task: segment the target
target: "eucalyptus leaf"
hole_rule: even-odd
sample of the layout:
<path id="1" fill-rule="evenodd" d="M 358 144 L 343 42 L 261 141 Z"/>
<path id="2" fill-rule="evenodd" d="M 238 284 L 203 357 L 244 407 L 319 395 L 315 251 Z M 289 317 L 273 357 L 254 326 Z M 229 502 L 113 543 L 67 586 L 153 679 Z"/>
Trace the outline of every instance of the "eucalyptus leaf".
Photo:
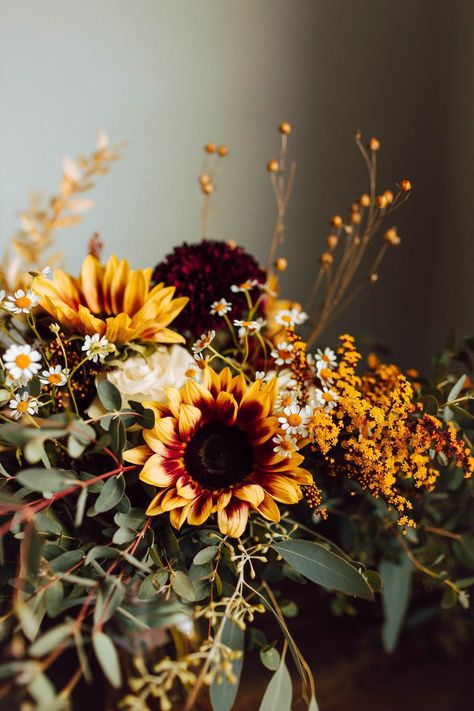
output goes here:
<path id="1" fill-rule="evenodd" d="M 20 471 L 17 475 L 17 480 L 23 485 L 35 491 L 44 492 L 55 492 L 65 488 L 71 485 L 71 480 L 66 478 L 66 474 L 65 470 L 36 468 L 31 468 Z"/>
<path id="2" fill-rule="evenodd" d="M 73 623 L 69 622 L 53 628 L 49 630 L 35 641 L 30 647 L 29 652 L 32 657 L 41 657 L 47 654 L 53 650 L 69 636 L 73 627 Z"/>
<path id="3" fill-rule="evenodd" d="M 239 627 L 230 619 L 226 617 L 222 631 L 221 642 L 233 650 L 241 653 L 239 657 L 231 661 L 233 675 L 236 677 L 236 684 L 230 683 L 226 676 L 219 679 L 220 683 L 215 681 L 211 684 L 210 691 L 211 704 L 214 711 L 231 711 L 237 694 L 243 663 L 243 654 L 245 634 L 243 630 Z"/>
<path id="4" fill-rule="evenodd" d="M 290 673 L 283 659 L 279 667 L 272 677 L 268 685 L 261 703 L 259 711 L 291 711 L 292 691 L 292 685 Z"/>
<path id="5" fill-rule="evenodd" d="M 88 491 L 85 486 L 81 491 L 78 497 L 76 507 L 75 521 L 75 525 L 78 529 L 81 526 L 84 516 L 85 509 L 87 501 Z"/>
<path id="6" fill-rule="evenodd" d="M 52 618 L 56 617 L 61 611 L 64 597 L 64 587 L 61 580 L 57 579 L 47 587 L 44 593 L 44 600 L 48 616 Z"/>
<path id="7" fill-rule="evenodd" d="M 94 505 L 95 511 L 98 513 L 102 513 L 115 507 L 124 495 L 125 487 L 124 477 L 120 475 L 118 476 L 112 476 L 106 480 L 104 485 Z"/>
<path id="8" fill-rule="evenodd" d="M 104 674 L 110 683 L 115 688 L 120 688 L 122 680 L 120 665 L 118 655 L 115 647 L 111 639 L 103 631 L 95 631 L 92 636 L 92 642 L 95 654 Z"/>
<path id="9" fill-rule="evenodd" d="M 401 629 L 408 606 L 411 586 L 412 566 L 406 555 L 401 555 L 399 563 L 389 560 L 383 559 L 378 567 L 383 581 L 382 599 L 384 614 L 384 621 L 382 629 L 382 641 L 384 648 L 387 653 L 393 652 L 397 645 Z"/>
<path id="10" fill-rule="evenodd" d="M 373 593 L 370 586 L 362 574 L 344 559 L 328 550 L 319 544 L 308 541 L 296 539 L 291 539 L 272 546 L 284 559 L 288 563 L 308 579 L 330 590 L 337 590 L 344 593 L 369 600 L 373 600 Z"/>
<path id="11" fill-rule="evenodd" d="M 260 649 L 259 653 L 260 659 L 264 667 L 271 671 L 276 671 L 280 664 L 280 655 L 277 649 L 272 645 L 268 645 Z"/>
<path id="12" fill-rule="evenodd" d="M 100 401 L 106 410 L 115 412 L 120 410 L 122 403 L 122 398 L 118 388 L 106 379 L 98 381 L 97 386 L 97 391 Z"/>
<path id="13" fill-rule="evenodd" d="M 50 566 L 54 572 L 64 573 L 74 566 L 82 559 L 84 555 L 83 551 L 79 549 L 67 551 L 62 554 L 54 559 L 50 561 Z"/>
<path id="14" fill-rule="evenodd" d="M 175 571 L 175 573 L 172 582 L 172 587 L 175 593 L 184 599 L 188 601 L 195 601 L 195 593 L 192 581 L 187 574 L 181 571 Z"/>
<path id="15" fill-rule="evenodd" d="M 208 546 L 200 551 L 194 556 L 193 563 L 196 565 L 203 565 L 208 563 L 212 561 L 216 556 L 219 550 L 218 546 Z"/>

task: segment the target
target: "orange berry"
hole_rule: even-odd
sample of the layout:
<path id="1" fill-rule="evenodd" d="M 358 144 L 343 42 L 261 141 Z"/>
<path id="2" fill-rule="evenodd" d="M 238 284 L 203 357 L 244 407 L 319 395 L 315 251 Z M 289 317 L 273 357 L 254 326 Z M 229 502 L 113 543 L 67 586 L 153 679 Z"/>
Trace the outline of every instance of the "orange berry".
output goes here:
<path id="1" fill-rule="evenodd" d="M 291 133 L 292 129 L 292 127 L 290 123 L 286 122 L 282 122 L 279 126 L 278 131 L 282 134 L 287 135 Z"/>
<path id="2" fill-rule="evenodd" d="M 267 163 L 267 170 L 272 173 L 277 172 L 279 169 L 279 163 L 277 160 L 273 159 Z"/>
<path id="3" fill-rule="evenodd" d="M 330 222 L 331 225 L 337 228 L 341 227 L 343 223 L 343 222 L 342 218 L 338 215 L 334 215 L 336 216 L 331 217 Z"/>
<path id="4" fill-rule="evenodd" d="M 385 195 L 379 195 L 378 197 L 377 195 L 376 202 L 377 206 L 381 209 L 384 209 L 387 205 L 387 201 Z"/>
<path id="5" fill-rule="evenodd" d="M 211 182 L 203 184 L 202 186 L 202 190 L 204 194 L 209 195 L 213 193 L 214 189 L 214 187 L 212 183 Z"/>
<path id="6" fill-rule="evenodd" d="M 364 207 L 369 207 L 370 205 L 370 198 L 368 194 L 363 194 L 359 199 L 360 205 Z"/>
<path id="7" fill-rule="evenodd" d="M 274 265 L 276 270 L 279 271 L 283 271 L 287 269 L 288 263 L 286 258 L 281 257 L 276 260 Z"/>
<path id="8" fill-rule="evenodd" d="M 229 150 L 226 145 L 222 145 L 217 148 L 217 152 L 219 156 L 224 157 L 228 155 L 229 154 Z"/>
<path id="9" fill-rule="evenodd" d="M 211 154 L 215 152 L 216 148 L 215 144 L 211 143 L 207 143 L 204 147 L 204 151 L 209 154 Z"/>
<path id="10" fill-rule="evenodd" d="M 402 192 L 408 192 L 412 190 L 412 185 L 409 179 L 402 179 L 399 186 Z"/>
<path id="11" fill-rule="evenodd" d="M 378 151 L 380 148 L 380 142 L 375 138 L 371 138 L 369 142 L 369 147 L 371 151 Z"/>
<path id="12" fill-rule="evenodd" d="M 321 255 L 320 259 L 320 263 L 324 266 L 327 266 L 333 263 L 333 256 L 329 252 L 325 252 Z"/>
<path id="13" fill-rule="evenodd" d="M 337 247 L 338 241 L 338 236 L 334 234 L 330 234 L 327 238 L 327 245 L 330 249 L 334 249 Z"/>

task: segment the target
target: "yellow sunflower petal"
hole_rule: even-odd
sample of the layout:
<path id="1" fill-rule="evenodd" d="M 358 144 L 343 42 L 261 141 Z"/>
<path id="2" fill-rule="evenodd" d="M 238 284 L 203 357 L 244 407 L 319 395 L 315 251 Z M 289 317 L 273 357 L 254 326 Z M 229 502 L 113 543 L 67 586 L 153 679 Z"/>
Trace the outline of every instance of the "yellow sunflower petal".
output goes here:
<path id="1" fill-rule="evenodd" d="M 294 504 L 301 500 L 302 496 L 301 489 L 294 479 L 280 475 L 267 475 L 259 480 L 262 486 L 265 490 L 274 500 L 287 504 Z"/>
<path id="2" fill-rule="evenodd" d="M 150 447 L 146 445 L 141 445 L 131 449 L 124 451 L 123 455 L 124 461 L 139 465 L 143 464 L 153 455 L 153 451 Z"/>
<path id="3" fill-rule="evenodd" d="M 265 498 L 261 503 L 258 508 L 259 513 L 268 520 L 276 522 L 280 520 L 281 515 L 278 507 L 273 499 L 269 494 L 265 494 Z"/>
<path id="4" fill-rule="evenodd" d="M 258 484 L 248 484 L 246 485 L 238 486 L 233 489 L 233 495 L 237 498 L 248 502 L 255 508 L 257 508 L 265 498 L 265 492 L 263 488 Z"/>
<path id="5" fill-rule="evenodd" d="M 179 418 L 179 414 L 182 403 L 181 391 L 177 388 L 171 387 L 165 387 L 165 392 L 169 408 L 174 417 L 177 419 Z"/>
<path id="6" fill-rule="evenodd" d="M 103 268 L 97 258 L 89 254 L 85 259 L 82 265 L 81 272 L 81 282 L 83 291 L 87 306 L 92 313 L 100 314 L 104 310 L 102 294 Z"/>

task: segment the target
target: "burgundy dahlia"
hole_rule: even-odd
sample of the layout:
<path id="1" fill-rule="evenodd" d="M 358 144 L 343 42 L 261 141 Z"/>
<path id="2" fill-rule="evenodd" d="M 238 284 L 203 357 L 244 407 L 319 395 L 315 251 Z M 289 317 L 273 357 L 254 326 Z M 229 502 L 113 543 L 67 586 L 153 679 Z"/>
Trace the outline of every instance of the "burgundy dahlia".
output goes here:
<path id="1" fill-rule="evenodd" d="M 184 243 L 176 248 L 160 263 L 155 267 L 152 278 L 154 283 L 164 282 L 168 285 L 176 287 L 176 296 L 188 296 L 191 300 L 173 323 L 173 328 L 182 332 L 189 332 L 194 338 L 207 330 L 222 327 L 223 321 L 221 317 L 210 314 L 211 304 L 223 298 L 228 300 L 232 305 L 232 310 L 227 314 L 231 319 L 240 318 L 247 305 L 245 294 L 240 292 L 236 293 L 231 291 L 231 286 L 240 284 L 248 280 L 255 280 L 261 284 L 265 283 L 266 275 L 254 258 L 241 247 L 234 247 L 223 241 L 205 240 L 195 244 Z M 254 303 L 260 292 L 256 286 L 250 293 Z"/>

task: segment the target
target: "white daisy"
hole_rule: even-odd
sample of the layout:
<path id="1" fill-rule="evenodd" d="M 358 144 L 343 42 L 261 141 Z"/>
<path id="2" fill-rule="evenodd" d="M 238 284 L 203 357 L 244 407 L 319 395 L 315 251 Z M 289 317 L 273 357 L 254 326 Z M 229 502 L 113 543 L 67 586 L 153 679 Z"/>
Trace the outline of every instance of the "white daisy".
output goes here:
<path id="1" fill-rule="evenodd" d="M 4 354 L 3 358 L 6 370 L 12 380 L 19 381 L 24 384 L 30 380 L 41 368 L 41 356 L 39 352 L 35 350 L 29 344 L 19 345 L 11 345 Z"/>
<path id="2" fill-rule="evenodd" d="M 228 301 L 223 298 L 213 302 L 211 305 L 210 313 L 213 315 L 223 316 L 229 312 L 232 308 L 232 304 Z"/>
<path id="3" fill-rule="evenodd" d="M 315 388 L 315 401 L 314 406 L 323 408 L 325 411 L 329 411 L 333 409 L 337 406 L 337 402 L 339 398 L 338 394 L 331 390 L 326 386 L 322 385 L 322 389 Z"/>
<path id="4" fill-rule="evenodd" d="M 248 321 L 246 320 L 234 320 L 233 325 L 238 328 L 238 337 L 242 338 L 246 335 L 253 335 L 261 330 L 264 323 L 261 319 Z"/>
<path id="5" fill-rule="evenodd" d="M 100 359 L 102 362 L 114 349 L 114 347 L 105 336 L 101 336 L 97 333 L 92 336 L 86 335 L 81 351 L 85 351 L 88 359 L 95 363 Z"/>
<path id="6" fill-rule="evenodd" d="M 64 386 L 67 382 L 69 371 L 67 368 L 63 368 L 60 364 L 55 366 L 50 366 L 48 370 L 41 371 L 40 380 L 42 384 L 58 387 Z"/>
<path id="7" fill-rule="evenodd" d="M 276 435 L 278 436 L 272 438 L 272 440 L 276 445 L 272 450 L 284 458 L 291 458 L 292 454 L 297 450 L 297 445 L 296 440 L 290 437 L 287 437 L 281 434 Z"/>
<path id="8" fill-rule="evenodd" d="M 216 334 L 215 330 L 211 330 L 201 334 L 200 338 L 196 340 L 192 347 L 192 351 L 196 354 L 200 353 L 211 344 Z"/>
<path id="9" fill-rule="evenodd" d="M 293 352 L 294 348 L 293 344 L 285 342 L 277 344 L 276 349 L 271 351 L 271 356 L 274 360 L 276 365 L 281 365 L 290 364 L 293 359 Z"/>
<path id="10" fill-rule="evenodd" d="M 21 395 L 17 393 L 10 401 L 9 405 L 10 409 L 14 411 L 13 417 L 18 420 L 26 413 L 30 415 L 38 414 L 39 405 L 37 399 L 30 397 L 27 392 L 23 392 Z"/>
<path id="11" fill-rule="evenodd" d="M 22 289 L 17 290 L 13 296 L 9 295 L 7 299 L 4 303 L 4 307 L 9 311 L 15 314 L 25 313 L 29 313 L 34 307 L 38 305 L 40 298 L 34 291 L 30 289 L 26 292 Z"/>
<path id="12" fill-rule="evenodd" d="M 287 327 L 291 327 L 302 324 L 307 320 L 308 316 L 306 313 L 301 311 L 296 308 L 292 308 L 291 310 L 285 309 L 281 310 L 276 314 L 275 319 L 276 323 L 282 326 Z"/>
<path id="13" fill-rule="evenodd" d="M 315 355 L 315 360 L 317 369 L 319 370 L 328 368 L 333 369 L 337 366 L 337 357 L 334 351 L 329 348 L 325 348 L 323 352 L 320 348 Z"/>
<path id="14" fill-rule="evenodd" d="M 298 392 L 286 390 L 279 391 L 275 406 L 275 410 L 282 410 L 295 404 L 297 404 L 298 400 Z"/>
<path id="15" fill-rule="evenodd" d="M 299 404 L 295 403 L 283 409 L 283 415 L 278 418 L 281 427 L 287 435 L 297 434 L 303 437 L 307 436 L 308 432 L 308 428 L 307 427 L 311 413 L 311 408 L 308 406 L 301 407 Z"/>
<path id="16" fill-rule="evenodd" d="M 264 371 L 256 371 L 255 376 L 255 381 L 262 380 L 262 381 L 265 380 L 266 375 Z"/>
<path id="17" fill-rule="evenodd" d="M 238 285 L 231 285 L 231 291 L 235 293 L 241 292 L 243 293 L 249 291 L 258 285 L 258 281 L 254 279 L 249 279 Z"/>

